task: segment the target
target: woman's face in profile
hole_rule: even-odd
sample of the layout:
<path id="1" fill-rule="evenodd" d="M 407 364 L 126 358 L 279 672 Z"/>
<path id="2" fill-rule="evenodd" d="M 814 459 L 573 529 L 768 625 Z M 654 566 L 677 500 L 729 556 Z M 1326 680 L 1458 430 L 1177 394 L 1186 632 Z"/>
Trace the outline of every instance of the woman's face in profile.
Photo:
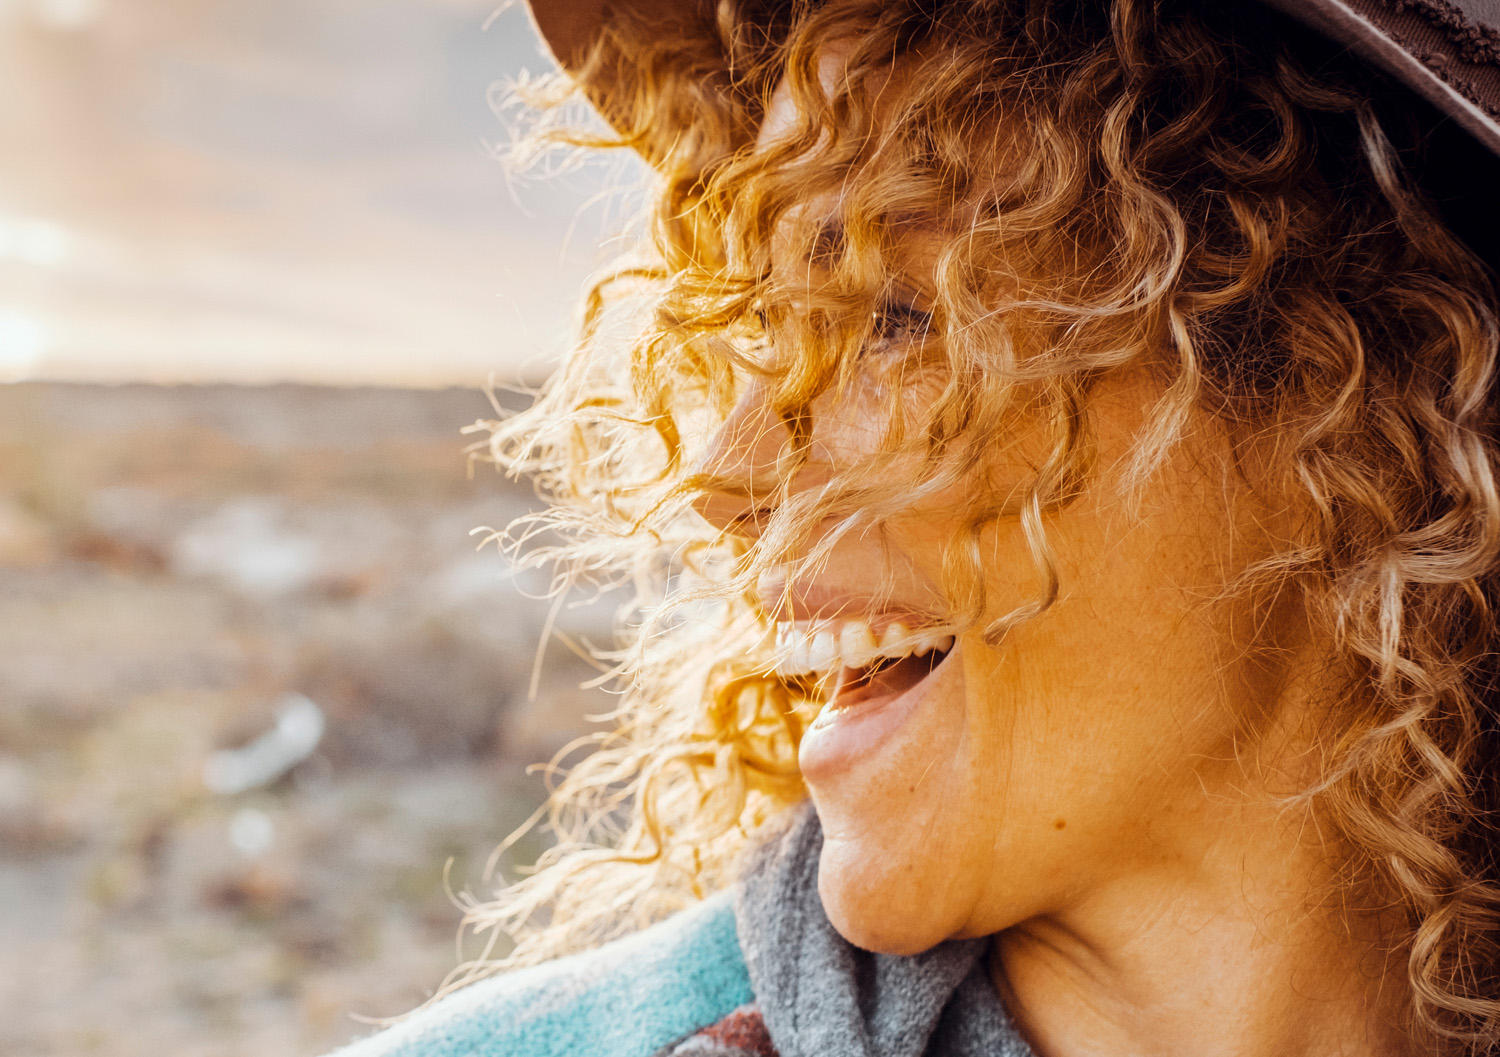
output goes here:
<path id="1" fill-rule="evenodd" d="M 1046 529 L 1061 587 L 1055 605 L 989 643 L 978 629 L 961 635 L 948 652 L 897 664 L 876 674 L 842 665 L 839 688 L 801 744 L 800 765 L 825 831 L 819 888 L 832 922 L 854 944 L 890 953 L 920 952 L 947 938 L 986 935 L 1046 915 L 1118 915 L 1121 907 L 1153 907 L 1150 892 L 1206 889 L 1247 864 L 1215 856 L 1226 835 L 1285 824 L 1270 801 L 1294 786 L 1303 748 L 1300 703 L 1308 651 L 1294 603 L 1225 588 L 1287 538 L 1286 516 L 1248 485 L 1223 428 L 1204 416 L 1144 484 L 1128 494 L 1117 485 L 1162 392 L 1150 372 L 1140 368 L 1104 378 L 1090 400 L 1096 457 L 1089 484 L 1078 498 L 1047 517 Z M 841 537 L 814 575 L 761 585 L 766 603 L 797 624 L 781 630 L 794 649 L 813 625 L 848 643 L 879 641 L 897 621 L 911 628 L 943 620 L 943 559 L 959 528 L 960 491 L 1020 484 L 1032 469 L 1024 438 L 977 479 L 913 508 L 877 532 Z M 867 452 L 888 391 L 875 383 L 848 388 L 815 404 L 810 461 L 800 472 L 810 481 Z M 1027 603 L 1043 589 L 1029 543 L 1016 520 L 1000 520 L 977 541 L 990 620 Z M 775 421 L 752 390 L 722 433 L 716 457 L 742 471 L 776 456 Z M 900 286 L 930 289 L 935 262 L 914 232 Z M 771 139 L 794 118 L 780 93 L 761 135 Z M 903 392 L 921 394 L 918 377 Z"/>

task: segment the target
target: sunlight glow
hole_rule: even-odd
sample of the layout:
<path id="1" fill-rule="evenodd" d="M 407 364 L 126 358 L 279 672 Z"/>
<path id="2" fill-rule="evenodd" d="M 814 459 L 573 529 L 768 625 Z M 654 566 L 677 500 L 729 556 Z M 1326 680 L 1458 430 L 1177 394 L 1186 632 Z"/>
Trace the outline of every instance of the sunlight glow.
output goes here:
<path id="1" fill-rule="evenodd" d="M 67 228 L 55 222 L 41 218 L 6 216 L 0 213 L 0 260 L 8 259 L 43 267 L 55 267 L 64 262 L 72 248 L 73 238 Z"/>
<path id="2" fill-rule="evenodd" d="M 33 317 L 12 309 L 0 309 L 0 381 L 18 381 L 29 377 L 40 361 L 47 345 L 46 329 Z"/>
<path id="3" fill-rule="evenodd" d="M 47 28 L 64 31 L 83 29 L 95 21 L 99 14 L 100 5 L 98 0 L 37 0 L 35 7 L 37 17 Z"/>

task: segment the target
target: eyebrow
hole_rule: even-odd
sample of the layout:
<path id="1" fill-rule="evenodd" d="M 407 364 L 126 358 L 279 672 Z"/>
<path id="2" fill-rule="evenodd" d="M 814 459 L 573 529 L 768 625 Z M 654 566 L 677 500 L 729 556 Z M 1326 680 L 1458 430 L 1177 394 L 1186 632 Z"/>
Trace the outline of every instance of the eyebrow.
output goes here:
<path id="1" fill-rule="evenodd" d="M 819 222 L 810 251 L 802 258 L 801 265 L 819 267 L 835 263 L 847 245 L 848 239 L 847 229 L 841 217 L 835 213 Z M 936 234 L 939 230 L 925 217 L 913 212 L 889 216 L 892 226 L 905 234 L 928 235 Z M 903 266 L 899 269 L 903 274 L 903 281 L 899 284 L 919 294 L 927 295 L 929 283 L 911 273 Z"/>
<path id="2" fill-rule="evenodd" d="M 814 240 L 809 259 L 816 263 L 836 257 L 847 246 L 847 230 L 839 215 L 832 215 L 821 222 Z M 913 212 L 893 214 L 886 218 L 891 228 L 901 232 L 931 233 L 938 230 L 929 218 Z"/>

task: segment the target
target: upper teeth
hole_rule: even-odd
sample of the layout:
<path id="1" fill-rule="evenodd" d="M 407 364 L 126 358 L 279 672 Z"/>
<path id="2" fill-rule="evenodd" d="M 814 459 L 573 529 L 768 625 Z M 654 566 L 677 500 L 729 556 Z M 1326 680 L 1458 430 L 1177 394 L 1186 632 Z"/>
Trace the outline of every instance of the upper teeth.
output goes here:
<path id="1" fill-rule="evenodd" d="M 878 659 L 925 655 L 934 650 L 945 652 L 953 647 L 954 636 L 935 632 L 914 633 L 903 623 L 896 621 L 889 624 L 878 638 L 869 622 L 856 619 L 845 619 L 838 623 L 825 621 L 779 622 L 775 625 L 776 673 L 786 676 L 798 676 L 816 672 L 828 672 L 840 668 L 862 669 Z"/>

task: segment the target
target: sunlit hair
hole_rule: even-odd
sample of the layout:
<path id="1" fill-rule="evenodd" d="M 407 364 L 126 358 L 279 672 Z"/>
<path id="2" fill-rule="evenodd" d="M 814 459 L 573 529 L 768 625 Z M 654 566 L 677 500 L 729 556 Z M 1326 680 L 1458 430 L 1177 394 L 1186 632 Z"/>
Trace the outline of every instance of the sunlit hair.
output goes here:
<path id="1" fill-rule="evenodd" d="M 1271 455 L 1266 482 L 1296 497 L 1301 529 L 1257 580 L 1295 586 L 1348 679 L 1321 735 L 1326 770 L 1312 795 L 1352 852 L 1351 893 L 1404 912 L 1414 1032 L 1460 1052 L 1490 1053 L 1500 1041 L 1500 894 L 1491 821 L 1497 793 L 1494 599 L 1500 526 L 1495 430 L 1496 294 L 1488 273 L 1409 181 L 1408 115 L 1375 107 L 1365 73 L 1249 3 L 832 0 L 822 5 L 719 6 L 718 54 L 706 60 L 688 32 L 621 24 L 579 79 L 608 77 L 618 141 L 650 157 L 659 176 L 645 244 L 590 291 L 579 349 L 530 411 L 495 425 L 491 452 L 501 467 L 536 479 L 551 511 L 513 533 L 573 576 L 640 586 L 637 631 L 617 655 L 618 727 L 565 773 L 550 807 L 560 841 L 535 873 L 470 914 L 481 934 L 515 937 L 506 965 L 537 961 L 636 928 L 728 883 L 738 853 L 755 830 L 804 796 L 795 751 L 821 688 L 774 677 L 766 621 L 750 588 L 770 568 L 814 568 L 833 544 L 978 474 L 1014 436 L 1050 437 L 1026 487 L 1012 493 L 970 488 L 945 566 L 950 628 L 1001 640 L 1011 625 L 1043 615 L 1057 587 L 1046 547 L 1049 516 L 1092 483 L 1089 401 L 1101 378 L 1126 366 L 1154 371 L 1163 395 L 1116 488 L 1144 482 L 1204 412 Z M 810 486 L 795 477 L 807 458 L 816 400 L 854 392 L 882 394 L 879 443 Z M 751 385 L 787 437 L 773 480 L 741 481 L 702 458 L 717 426 Z M 1044 588 L 1017 608 L 984 597 L 976 538 L 999 521 L 1026 533 Z M 689 505 L 706 492 L 742 496 L 755 533 L 715 531 Z M 796 125 L 764 144 L 755 133 L 780 82 L 797 105 Z M 900 254 L 915 230 L 931 243 L 933 266 L 915 277 Z M 814 202 L 832 203 L 836 224 L 808 221 Z"/>

